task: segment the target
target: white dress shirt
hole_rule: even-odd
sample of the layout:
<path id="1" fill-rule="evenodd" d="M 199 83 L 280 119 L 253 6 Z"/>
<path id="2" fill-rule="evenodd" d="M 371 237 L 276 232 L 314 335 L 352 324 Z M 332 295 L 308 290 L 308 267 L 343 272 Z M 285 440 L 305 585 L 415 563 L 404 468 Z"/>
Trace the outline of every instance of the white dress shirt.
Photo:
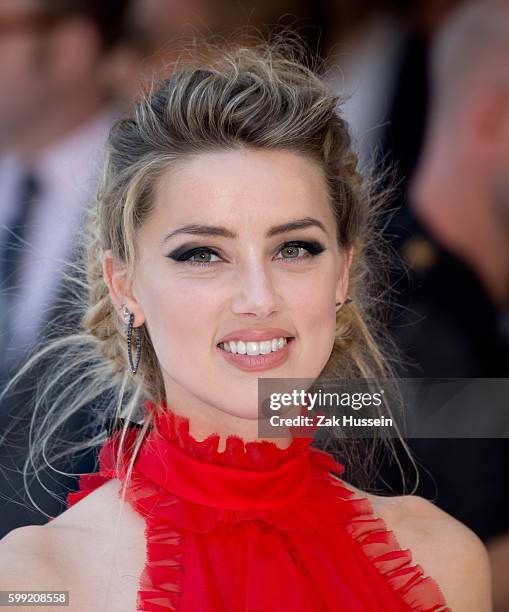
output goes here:
<path id="1" fill-rule="evenodd" d="M 30 167 L 37 177 L 39 186 L 38 195 L 31 212 L 25 235 L 26 244 L 21 255 L 19 273 L 19 287 L 14 298 L 14 318 L 12 322 L 12 339 L 4 358 L 16 360 L 33 342 L 56 297 L 62 278 L 61 272 L 66 262 L 70 260 L 76 240 L 95 189 L 103 158 L 104 143 L 116 115 L 109 110 L 99 114 L 38 155 Z M 13 155 L 0 155 L 0 226 L 10 224 L 14 218 L 17 199 L 16 189 L 26 169 Z"/>
<path id="2" fill-rule="evenodd" d="M 378 146 L 385 127 L 392 100 L 396 73 L 404 39 L 404 31 L 399 21 L 389 15 L 380 14 L 375 16 L 363 29 L 351 44 L 342 47 L 334 59 L 327 81 L 332 90 L 337 94 L 349 97 L 341 105 L 340 110 L 350 127 L 361 170 L 375 161 Z"/>

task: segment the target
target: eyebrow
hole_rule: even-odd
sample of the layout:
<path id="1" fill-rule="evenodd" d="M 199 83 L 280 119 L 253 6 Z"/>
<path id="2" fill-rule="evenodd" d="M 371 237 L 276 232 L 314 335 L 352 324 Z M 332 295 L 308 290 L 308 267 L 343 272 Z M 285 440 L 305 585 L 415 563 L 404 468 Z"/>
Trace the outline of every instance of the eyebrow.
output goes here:
<path id="1" fill-rule="evenodd" d="M 187 234 L 205 236 L 218 236 L 233 239 L 239 237 L 236 233 L 223 227 L 215 226 L 192 224 L 188 224 L 177 229 L 165 236 L 162 242 L 164 243 L 175 236 L 182 234 Z M 307 217 L 296 220 L 283 224 L 274 226 L 266 232 L 265 237 L 268 238 L 291 231 L 304 229 L 310 227 L 317 227 L 327 234 L 327 231 L 323 223 L 316 219 L 311 217 Z"/>

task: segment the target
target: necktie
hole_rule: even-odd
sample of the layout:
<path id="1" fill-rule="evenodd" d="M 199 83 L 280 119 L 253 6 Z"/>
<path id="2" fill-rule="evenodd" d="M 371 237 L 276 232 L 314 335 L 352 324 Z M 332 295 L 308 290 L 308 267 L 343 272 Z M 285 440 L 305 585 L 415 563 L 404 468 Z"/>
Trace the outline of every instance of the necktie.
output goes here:
<path id="1" fill-rule="evenodd" d="M 17 201 L 14 217 L 8 226 L 0 228 L 0 360 L 5 361 L 9 357 L 5 352 L 9 343 L 12 326 L 13 308 L 19 286 L 20 274 L 20 265 L 24 248 L 23 242 L 25 238 L 30 219 L 32 208 L 39 190 L 38 182 L 33 172 L 26 172 L 22 177 L 19 183 Z"/>

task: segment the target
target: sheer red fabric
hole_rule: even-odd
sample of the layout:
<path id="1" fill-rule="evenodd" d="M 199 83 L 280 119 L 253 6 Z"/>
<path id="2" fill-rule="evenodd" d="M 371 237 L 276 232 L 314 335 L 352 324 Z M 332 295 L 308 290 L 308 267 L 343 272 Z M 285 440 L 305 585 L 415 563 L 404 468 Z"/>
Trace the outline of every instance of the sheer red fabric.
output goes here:
<path id="1" fill-rule="evenodd" d="M 181 611 L 190 612 L 308 612 L 312 611 L 385 612 L 389 611 L 450 612 L 438 585 L 412 559 L 410 551 L 401 549 L 382 519 L 375 517 L 368 498 L 359 498 L 339 477 L 345 468 L 330 455 L 310 446 L 313 437 L 295 438 L 285 450 L 268 441 L 245 442 L 237 436 L 228 436 L 225 451 L 218 451 L 219 436 L 215 434 L 200 442 L 189 434 L 189 420 L 172 412 L 165 404 L 162 408 L 146 402 L 146 410 L 154 410 L 154 426 L 139 450 L 131 476 L 127 482 L 127 499 L 146 520 L 147 555 L 145 567 L 139 581 L 137 610 L 145 612 Z M 100 451 L 100 472 L 81 476 L 79 491 L 68 495 L 68 504 L 72 505 L 110 478 L 126 479 L 126 469 L 114 470 L 120 434 L 114 433 Z M 136 432 L 130 429 L 123 459 L 125 466 Z"/>

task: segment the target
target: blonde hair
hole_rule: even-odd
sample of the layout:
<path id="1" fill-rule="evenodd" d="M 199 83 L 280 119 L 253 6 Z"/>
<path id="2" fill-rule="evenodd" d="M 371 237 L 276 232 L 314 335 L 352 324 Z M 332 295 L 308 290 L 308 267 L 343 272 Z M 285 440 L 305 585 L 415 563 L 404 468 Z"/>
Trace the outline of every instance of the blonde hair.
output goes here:
<path id="1" fill-rule="evenodd" d="M 81 330 L 61 336 L 61 325 L 54 323 L 50 341 L 31 358 L 16 376 L 16 381 L 46 355 L 58 360 L 43 380 L 35 402 L 31 428 L 32 445 L 25 472 L 46 462 L 51 439 L 70 417 L 100 398 L 107 398 L 105 410 L 98 410 L 95 434 L 72 447 L 78 450 L 94 447 L 105 441 L 104 420 L 115 415 L 132 421 L 140 417 L 142 398 L 159 404 L 165 399 L 163 381 L 158 361 L 145 325 L 142 329 L 142 356 L 136 376 L 131 374 L 127 357 L 127 343 L 122 321 L 111 300 L 102 271 L 102 254 L 109 249 L 126 264 L 131 279 L 136 265 L 136 234 L 152 211 L 154 189 L 159 177 L 177 162 L 206 151 L 247 148 L 282 150 L 298 153 L 323 168 L 337 225 L 339 248 L 355 247 L 348 290 L 353 302 L 339 310 L 333 351 L 321 375 L 327 378 L 391 379 L 391 363 L 381 346 L 388 346 L 379 325 L 383 301 L 383 282 L 374 278 L 375 271 L 383 271 L 385 261 L 380 255 L 381 230 L 377 224 L 380 208 L 359 172 L 348 128 L 338 109 L 340 99 L 331 92 L 320 75 L 317 60 L 311 60 L 305 45 L 293 34 L 280 35 L 269 42 L 258 40 L 252 44 L 204 45 L 206 62 L 193 50 L 192 59 L 178 64 L 168 78 L 154 88 L 137 104 L 131 117 L 121 120 L 112 128 L 107 144 L 104 169 L 100 185 L 92 205 L 83 242 L 84 270 L 77 264 L 67 278 L 77 288 L 67 307 L 81 310 Z M 135 453 L 149 428 L 152 415 L 147 415 L 139 434 Z M 358 468 L 366 467 L 369 462 L 363 455 Z"/>

